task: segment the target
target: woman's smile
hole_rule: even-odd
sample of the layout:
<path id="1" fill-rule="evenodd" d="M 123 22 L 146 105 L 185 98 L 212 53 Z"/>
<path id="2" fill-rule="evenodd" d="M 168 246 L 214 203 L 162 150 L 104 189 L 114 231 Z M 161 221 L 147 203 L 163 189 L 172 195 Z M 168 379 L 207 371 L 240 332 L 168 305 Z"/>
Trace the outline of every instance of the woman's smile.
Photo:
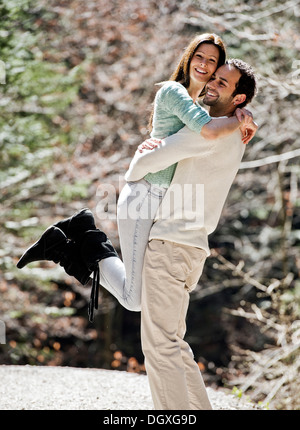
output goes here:
<path id="1" fill-rule="evenodd" d="M 207 82 L 216 70 L 218 62 L 219 56 L 219 50 L 215 45 L 203 42 L 198 48 L 195 52 L 191 61 L 190 66 L 190 76 L 191 80 L 202 82 Z"/>

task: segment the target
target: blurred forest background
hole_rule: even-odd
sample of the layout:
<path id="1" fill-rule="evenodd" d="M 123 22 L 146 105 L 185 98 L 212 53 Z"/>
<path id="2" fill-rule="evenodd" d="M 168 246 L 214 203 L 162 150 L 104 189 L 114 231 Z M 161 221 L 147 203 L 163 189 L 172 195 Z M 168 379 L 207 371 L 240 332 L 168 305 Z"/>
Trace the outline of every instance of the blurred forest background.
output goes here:
<path id="1" fill-rule="evenodd" d="M 252 64 L 259 78 L 259 93 L 250 107 L 259 126 L 258 133 L 247 148 L 241 169 L 230 192 L 218 229 L 210 238 L 212 252 L 198 286 L 191 298 L 187 336 L 208 386 L 232 390 L 265 407 L 281 409 L 299 409 L 300 333 L 300 266 L 299 125 L 300 65 L 300 0 L 197 1 L 153 0 L 0 0 L 0 58 L 1 62 L 0 107 L 0 221 L 1 233 L 0 256 L 0 319 L 6 326 L 6 343 L 0 346 L 0 364 L 24 364 L 93 367 L 145 372 L 140 344 L 140 314 L 127 312 L 102 288 L 99 308 L 93 325 L 87 321 L 87 305 L 90 289 L 79 284 L 59 267 L 47 262 L 33 264 L 20 271 L 14 267 L 22 252 L 37 239 L 46 227 L 86 206 L 95 213 L 98 226 L 106 230 L 117 250 L 119 246 L 115 215 L 101 221 L 101 184 L 112 184 L 119 194 L 123 176 L 138 144 L 148 136 L 147 125 L 157 82 L 168 79 L 188 41 L 197 33 L 216 32 L 227 44 L 229 57 L 238 57 Z"/>

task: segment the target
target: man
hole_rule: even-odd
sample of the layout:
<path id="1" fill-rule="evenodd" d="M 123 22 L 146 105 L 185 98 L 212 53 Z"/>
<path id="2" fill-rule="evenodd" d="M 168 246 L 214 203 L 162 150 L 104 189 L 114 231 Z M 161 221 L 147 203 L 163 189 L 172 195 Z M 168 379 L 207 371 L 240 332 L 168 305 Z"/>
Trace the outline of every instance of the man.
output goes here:
<path id="1" fill-rule="evenodd" d="M 137 152 L 126 176 L 129 181 L 139 180 L 149 172 L 156 172 L 174 163 L 178 162 L 172 183 L 165 196 L 150 233 L 149 241 L 144 260 L 141 323 L 141 338 L 147 372 L 155 409 L 183 410 L 194 409 L 212 409 L 197 363 L 189 346 L 184 340 L 186 328 L 185 322 L 189 301 L 189 294 L 195 287 L 201 275 L 206 258 L 209 254 L 208 235 L 214 231 L 218 223 L 227 195 L 238 170 L 245 148 L 242 142 L 240 130 L 222 139 L 207 140 L 185 127 L 177 133 L 163 140 L 159 146 L 150 151 Z M 209 112 L 212 117 L 232 116 L 237 107 L 243 107 L 252 100 L 256 90 L 256 83 L 252 68 L 240 60 L 231 60 L 217 70 L 213 78 L 207 85 L 207 92 L 203 102 L 210 107 Z M 204 201 L 203 214 L 199 214 L 198 200 Z M 200 196 L 195 191 L 202 190 L 204 195 Z"/>

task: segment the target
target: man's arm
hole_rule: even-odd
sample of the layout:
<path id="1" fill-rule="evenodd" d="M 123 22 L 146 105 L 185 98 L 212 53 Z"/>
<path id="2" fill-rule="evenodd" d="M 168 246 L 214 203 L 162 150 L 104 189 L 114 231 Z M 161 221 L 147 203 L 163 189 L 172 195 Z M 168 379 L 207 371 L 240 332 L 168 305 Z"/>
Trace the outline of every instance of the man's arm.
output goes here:
<path id="1" fill-rule="evenodd" d="M 187 127 L 185 126 L 175 134 L 163 139 L 160 145 L 156 148 L 149 150 L 144 150 L 142 153 L 137 150 L 125 176 L 126 181 L 136 181 L 141 179 L 148 173 L 154 173 L 164 169 L 173 164 L 178 162 L 183 159 L 201 155 L 205 156 L 206 153 L 210 152 L 212 148 L 218 139 L 211 141 L 205 139 L 197 133 L 192 131 Z M 235 132 L 240 134 L 240 129 Z"/>

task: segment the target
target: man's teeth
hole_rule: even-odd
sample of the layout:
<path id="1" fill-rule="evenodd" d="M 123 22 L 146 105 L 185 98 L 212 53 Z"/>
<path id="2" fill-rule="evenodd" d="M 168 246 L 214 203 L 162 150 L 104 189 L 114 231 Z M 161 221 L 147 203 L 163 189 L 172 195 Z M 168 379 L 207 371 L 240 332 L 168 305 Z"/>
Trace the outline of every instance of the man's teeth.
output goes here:
<path id="1" fill-rule="evenodd" d="M 207 91 L 207 95 L 210 96 L 215 97 L 213 96 L 217 96 L 209 91 Z"/>

